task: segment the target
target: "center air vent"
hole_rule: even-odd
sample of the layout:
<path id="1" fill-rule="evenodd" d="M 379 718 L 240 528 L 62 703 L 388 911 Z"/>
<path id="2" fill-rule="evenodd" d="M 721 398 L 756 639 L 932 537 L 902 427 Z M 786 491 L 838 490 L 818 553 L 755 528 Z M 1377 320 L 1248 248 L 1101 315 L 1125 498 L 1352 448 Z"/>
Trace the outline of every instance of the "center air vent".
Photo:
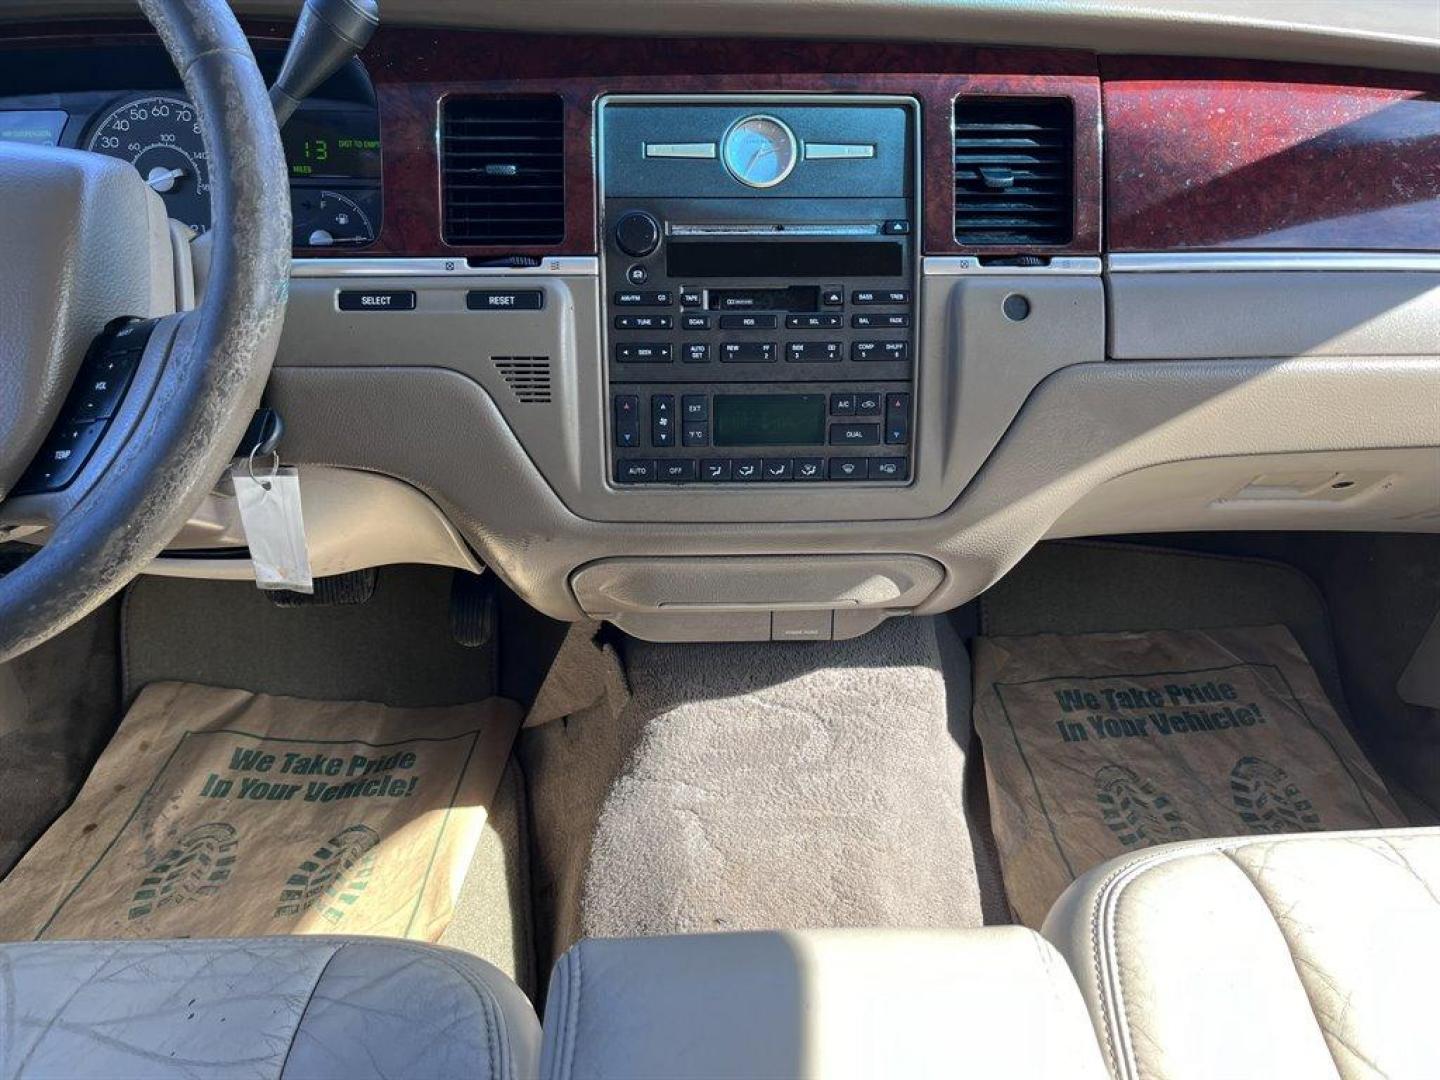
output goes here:
<path id="1" fill-rule="evenodd" d="M 563 102 L 558 96 L 497 98 L 449 97 L 442 104 L 441 157 L 444 240 L 453 245 L 550 245 L 564 239 L 564 135 Z"/>
<path id="2" fill-rule="evenodd" d="M 1073 227 L 1073 166 L 1074 128 L 1073 109 L 1068 99 L 963 97 L 956 100 L 954 115 L 955 239 L 962 246 L 1062 246 L 1071 240 Z"/>

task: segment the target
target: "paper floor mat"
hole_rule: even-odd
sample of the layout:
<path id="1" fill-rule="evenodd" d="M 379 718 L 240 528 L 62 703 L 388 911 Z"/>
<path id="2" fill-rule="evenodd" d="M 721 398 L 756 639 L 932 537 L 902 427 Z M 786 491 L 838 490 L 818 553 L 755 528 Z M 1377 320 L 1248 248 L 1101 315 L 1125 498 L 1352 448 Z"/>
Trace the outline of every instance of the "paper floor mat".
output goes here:
<path id="1" fill-rule="evenodd" d="M 1022 923 L 1038 929 L 1054 900 L 1075 877 L 1104 860 L 1160 843 L 1207 837 L 1400 826 L 1405 822 L 1380 780 L 1331 707 L 1302 652 L 1286 627 L 1248 629 L 981 638 L 975 647 L 975 726 L 983 744 L 993 822 L 1010 904 Z"/>
<path id="2" fill-rule="evenodd" d="M 0 884 L 0 939 L 221 937 L 317 933 L 371 934 L 436 941 L 449 921 L 520 720 L 518 707 L 498 699 L 460 707 L 407 709 L 364 703 L 319 702 L 177 683 L 149 685 L 135 702 L 76 799 Z"/>

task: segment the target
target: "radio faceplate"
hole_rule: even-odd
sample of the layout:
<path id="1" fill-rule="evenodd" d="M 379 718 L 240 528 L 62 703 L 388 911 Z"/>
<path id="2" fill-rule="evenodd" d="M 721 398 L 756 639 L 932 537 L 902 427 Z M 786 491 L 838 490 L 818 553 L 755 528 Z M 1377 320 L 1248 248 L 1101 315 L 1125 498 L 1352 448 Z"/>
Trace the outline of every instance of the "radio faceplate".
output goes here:
<path id="1" fill-rule="evenodd" d="M 610 477 L 621 490 L 636 484 L 723 486 L 780 483 L 904 485 L 912 480 L 915 401 L 918 198 L 915 158 L 916 106 L 910 99 L 827 98 L 606 98 L 600 105 L 605 368 Z"/>

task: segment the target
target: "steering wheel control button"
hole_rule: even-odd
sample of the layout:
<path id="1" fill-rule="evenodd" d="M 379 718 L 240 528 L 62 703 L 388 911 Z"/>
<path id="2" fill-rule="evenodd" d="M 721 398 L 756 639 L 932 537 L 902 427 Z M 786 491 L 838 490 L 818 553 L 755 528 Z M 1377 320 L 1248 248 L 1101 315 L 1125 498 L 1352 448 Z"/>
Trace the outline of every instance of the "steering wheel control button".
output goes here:
<path id="1" fill-rule="evenodd" d="M 658 248 L 661 236 L 660 224 L 652 214 L 637 210 L 627 212 L 620 217 L 615 226 L 614 232 L 616 244 L 626 255 L 636 258 L 648 256 Z"/>
<path id="2" fill-rule="evenodd" d="M 401 311 L 410 311 L 416 309 L 416 292 L 409 290 L 340 290 L 337 296 L 338 310 L 346 312 Z"/>
<path id="3" fill-rule="evenodd" d="M 468 290 L 466 296 L 466 306 L 469 311 L 538 311 L 544 309 L 545 291 L 538 289 L 525 290 Z"/>
<path id="4" fill-rule="evenodd" d="M 91 455 L 107 426 L 105 421 L 97 420 L 86 422 L 61 424 L 51 435 L 15 490 L 15 495 L 60 491 L 72 481 Z"/>

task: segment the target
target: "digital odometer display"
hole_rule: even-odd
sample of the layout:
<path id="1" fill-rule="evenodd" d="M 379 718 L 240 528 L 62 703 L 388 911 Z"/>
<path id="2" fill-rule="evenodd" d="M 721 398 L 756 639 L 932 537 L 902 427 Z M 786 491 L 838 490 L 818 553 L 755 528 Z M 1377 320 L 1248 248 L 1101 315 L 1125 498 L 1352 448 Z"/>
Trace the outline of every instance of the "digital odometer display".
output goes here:
<path id="1" fill-rule="evenodd" d="M 373 115 L 340 110 L 330 111 L 298 111 L 283 128 L 282 137 L 290 174 L 294 179 L 313 178 L 375 179 L 380 177 L 380 142 L 375 128 Z"/>

